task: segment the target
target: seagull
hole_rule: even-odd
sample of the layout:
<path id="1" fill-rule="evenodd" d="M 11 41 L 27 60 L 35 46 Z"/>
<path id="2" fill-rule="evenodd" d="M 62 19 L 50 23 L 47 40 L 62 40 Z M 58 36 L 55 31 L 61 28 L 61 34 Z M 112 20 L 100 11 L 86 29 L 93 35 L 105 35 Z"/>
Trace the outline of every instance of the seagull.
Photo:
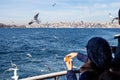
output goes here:
<path id="1" fill-rule="evenodd" d="M 110 14 L 112 13 L 109 13 L 110 18 L 112 18 L 111 24 L 112 23 L 113 23 L 115 19 L 116 21 L 118 19 L 118 17 L 114 17 Z"/>
<path id="2" fill-rule="evenodd" d="M 14 74 L 11 78 L 14 80 L 18 80 L 19 75 L 18 77 L 17 72 L 18 69 L 16 64 L 11 61 L 10 60 L 12 68 L 7 69 L 5 72 L 9 71 L 13 71 L 14 73 Z"/>
<path id="3" fill-rule="evenodd" d="M 5 72 L 8 71 L 13 71 L 13 70 L 18 68 L 16 64 L 11 61 L 10 60 L 11 66 L 12 68 L 7 69 Z"/>
<path id="4" fill-rule="evenodd" d="M 27 54 L 26 53 L 27 57 L 32 58 L 32 55 L 31 54 Z"/>
<path id="5" fill-rule="evenodd" d="M 38 25 L 41 21 L 38 19 L 39 13 L 38 13 L 34 16 L 34 20 L 31 20 L 28 24 L 30 25 L 34 23 L 35 21 Z"/>
<path id="6" fill-rule="evenodd" d="M 44 64 L 45 68 L 46 66 L 50 72 L 51 71 L 53 70 L 47 65 L 49 64 Z"/>
<path id="7" fill-rule="evenodd" d="M 118 12 L 118 17 L 114 17 L 112 21 L 113 24 L 114 20 L 118 20 L 119 26 L 120 24 L 120 8 Z"/>
<path id="8" fill-rule="evenodd" d="M 53 7 L 57 4 L 55 3 L 51 5 L 53 6 Z"/>
<path id="9" fill-rule="evenodd" d="M 113 24 L 114 20 L 119 20 L 119 17 L 114 17 L 112 21 Z"/>
<path id="10" fill-rule="evenodd" d="M 112 13 L 109 13 L 110 18 L 112 18 L 114 17 L 110 14 Z"/>
<path id="11" fill-rule="evenodd" d="M 9 62 L 11 62 L 11 66 L 17 68 L 17 65 L 11 61 Z"/>

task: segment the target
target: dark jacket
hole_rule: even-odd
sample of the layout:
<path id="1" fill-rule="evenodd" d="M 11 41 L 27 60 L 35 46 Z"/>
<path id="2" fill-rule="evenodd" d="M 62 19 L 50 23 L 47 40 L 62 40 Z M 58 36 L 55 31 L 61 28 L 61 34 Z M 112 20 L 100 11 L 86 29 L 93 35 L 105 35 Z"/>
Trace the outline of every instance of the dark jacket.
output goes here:
<path id="1" fill-rule="evenodd" d="M 91 39 L 90 39 L 87 44 L 86 49 L 87 47 L 87 56 L 88 58 L 91 62 L 91 69 L 92 67 L 93 71 L 86 71 L 82 73 L 81 74 L 79 80 L 94 80 L 98 79 L 99 75 L 107 68 L 108 68 L 111 63 L 112 59 L 112 55 L 110 47 L 108 43 L 105 39 L 99 37 L 95 37 Z M 73 70 L 69 70 L 71 71 L 67 71 L 67 80 L 77 80 L 76 76 Z M 78 59 L 83 61 L 84 62 L 85 62 L 87 58 L 84 58 L 86 57 L 80 54 L 78 54 L 77 57 Z"/>

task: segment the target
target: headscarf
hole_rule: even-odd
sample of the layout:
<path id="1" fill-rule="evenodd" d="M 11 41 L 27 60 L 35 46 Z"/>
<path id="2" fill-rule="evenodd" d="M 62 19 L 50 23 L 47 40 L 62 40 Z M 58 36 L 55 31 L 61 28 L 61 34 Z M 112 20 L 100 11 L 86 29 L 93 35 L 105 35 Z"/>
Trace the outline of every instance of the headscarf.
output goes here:
<path id="1" fill-rule="evenodd" d="M 88 42 L 86 48 L 87 46 L 87 51 L 88 57 L 91 61 L 92 62 L 99 68 L 101 69 L 105 69 L 110 65 L 112 58 L 112 53 L 109 45 L 107 41 L 104 39 L 100 37 L 93 37 L 95 38 L 91 38 Z"/>

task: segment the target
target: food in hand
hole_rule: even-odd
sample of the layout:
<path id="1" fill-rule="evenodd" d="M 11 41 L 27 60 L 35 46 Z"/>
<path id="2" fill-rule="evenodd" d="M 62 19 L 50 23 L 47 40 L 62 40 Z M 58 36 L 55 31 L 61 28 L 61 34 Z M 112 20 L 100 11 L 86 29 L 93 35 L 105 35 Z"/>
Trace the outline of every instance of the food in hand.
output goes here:
<path id="1" fill-rule="evenodd" d="M 65 62 L 68 62 L 70 59 L 67 55 L 64 59 Z"/>

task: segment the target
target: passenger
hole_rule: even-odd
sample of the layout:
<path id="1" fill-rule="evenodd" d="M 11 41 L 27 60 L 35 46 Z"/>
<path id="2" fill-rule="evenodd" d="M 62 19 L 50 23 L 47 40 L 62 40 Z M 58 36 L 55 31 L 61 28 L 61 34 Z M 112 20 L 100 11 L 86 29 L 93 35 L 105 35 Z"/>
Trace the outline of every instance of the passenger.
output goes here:
<path id="1" fill-rule="evenodd" d="M 87 62 L 80 68 L 80 70 L 81 74 L 79 78 L 79 80 L 98 80 L 99 75 L 105 70 L 108 68 L 112 60 L 112 55 L 110 47 L 108 43 L 105 39 L 99 37 L 95 37 L 91 39 L 90 39 L 87 44 L 86 49 L 87 47 L 87 55 L 88 59 L 83 56 L 81 57 L 81 53 L 75 52 L 73 52 L 65 56 L 71 58 L 70 60 L 66 62 L 67 70 L 68 68 L 67 75 L 67 80 L 77 80 L 76 76 L 72 68 L 73 68 L 73 64 L 71 59 L 75 58 L 76 56 L 77 58 L 77 59 L 81 60 L 81 58 L 84 57 L 84 60 L 82 60 Z"/>
<path id="2" fill-rule="evenodd" d="M 109 68 L 104 72 L 103 72 L 99 78 L 99 80 L 120 80 L 120 35 L 116 35 L 115 38 L 116 39 L 117 37 L 118 41 L 118 45 L 114 54 L 115 55 L 112 61 L 112 63 L 110 67 L 111 68 Z"/>
<path id="3" fill-rule="evenodd" d="M 113 38 L 118 39 L 118 45 L 114 54 L 114 57 L 112 61 L 112 65 L 111 66 L 115 68 L 118 68 L 119 70 L 120 64 L 120 34 L 118 35 L 117 35 Z"/>

